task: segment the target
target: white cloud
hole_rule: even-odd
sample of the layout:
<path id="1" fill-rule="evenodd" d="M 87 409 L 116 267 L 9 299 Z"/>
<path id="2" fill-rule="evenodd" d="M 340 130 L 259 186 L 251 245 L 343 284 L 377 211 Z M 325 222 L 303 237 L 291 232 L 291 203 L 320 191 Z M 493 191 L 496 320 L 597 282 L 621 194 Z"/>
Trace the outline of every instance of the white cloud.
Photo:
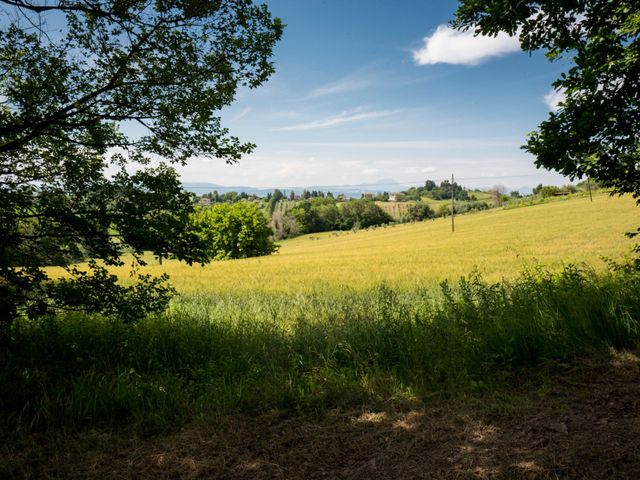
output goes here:
<path id="1" fill-rule="evenodd" d="M 560 109 L 560 103 L 565 101 L 566 97 L 565 89 L 561 88 L 557 90 L 555 89 L 550 90 L 544 97 L 544 101 L 547 105 L 551 111 L 556 112 Z"/>
<path id="2" fill-rule="evenodd" d="M 517 36 L 512 37 L 505 33 L 500 33 L 495 37 L 481 35 L 475 36 L 473 31 L 458 31 L 446 25 L 440 25 L 432 35 L 424 38 L 424 46 L 413 52 L 414 61 L 419 65 L 427 65 L 441 63 L 472 66 L 477 65 L 492 57 L 502 56 L 520 50 L 520 45 Z"/>
<path id="3" fill-rule="evenodd" d="M 311 130 L 332 127 L 348 123 L 390 116 L 399 112 L 396 110 L 372 111 L 364 112 L 359 109 L 352 111 L 345 111 L 336 116 L 310 122 L 282 127 L 276 130 L 283 131 L 292 131 Z"/>
<path id="4" fill-rule="evenodd" d="M 308 162 L 309 151 L 305 156 L 303 150 L 284 155 L 274 150 L 250 155 L 238 164 L 228 165 L 223 162 L 195 156 L 186 166 L 177 166 L 184 182 L 207 182 L 230 186 L 237 185 L 286 189 L 293 187 L 373 184 L 378 179 L 384 179 L 387 184 L 391 180 L 403 184 L 422 184 L 427 177 L 439 182 L 450 177 L 452 171 L 456 174 L 456 181 L 473 188 L 491 186 L 498 181 L 516 189 L 527 185 L 567 183 L 567 179 L 554 172 L 536 170 L 529 157 L 518 149 L 501 155 L 497 152 L 477 150 L 469 153 L 443 152 L 431 157 L 403 150 L 392 153 L 383 149 L 379 152 L 363 151 L 345 151 L 339 148 L 321 154 L 315 162 Z M 492 176 L 513 175 L 508 178 L 485 179 Z M 381 190 L 389 187 L 382 185 Z"/>

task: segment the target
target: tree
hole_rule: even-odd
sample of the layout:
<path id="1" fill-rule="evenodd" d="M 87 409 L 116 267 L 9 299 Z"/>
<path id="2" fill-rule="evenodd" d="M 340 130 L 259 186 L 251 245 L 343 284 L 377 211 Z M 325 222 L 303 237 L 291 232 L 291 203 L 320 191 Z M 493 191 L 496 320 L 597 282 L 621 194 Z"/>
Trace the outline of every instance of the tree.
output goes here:
<path id="1" fill-rule="evenodd" d="M 531 134 L 523 148 L 535 156 L 536 166 L 559 171 L 572 179 L 587 177 L 595 178 L 604 186 L 613 188 L 616 193 L 630 193 L 640 202 L 640 74 L 640 3 L 636 0 L 538 0 L 461 0 L 453 25 L 462 29 L 473 29 L 477 34 L 496 35 L 500 32 L 518 36 L 523 50 L 529 53 L 542 48 L 550 60 L 565 58 L 571 62 L 571 67 L 552 84 L 564 97 L 558 108 Z"/>
<path id="2" fill-rule="evenodd" d="M 313 233 L 333 230 L 338 228 L 340 215 L 337 207 L 335 204 L 335 200 L 331 199 L 315 198 L 316 199 L 305 200 L 298 203 L 291 210 L 291 214 L 295 219 L 299 226 L 299 230 L 303 233 Z"/>
<path id="3" fill-rule="evenodd" d="M 255 203 L 242 201 L 232 204 L 217 204 L 207 209 L 197 209 L 190 217 L 189 229 L 192 234 L 198 236 L 205 247 L 205 251 L 208 257 L 217 260 L 235 259 L 266 255 L 274 252 L 277 248 L 272 239 L 273 233 L 268 220 Z"/>
<path id="4" fill-rule="evenodd" d="M 283 192 L 278 189 L 275 189 L 273 193 L 268 200 L 267 204 L 267 208 L 269 215 L 272 215 L 274 212 L 278 203 L 279 202 L 284 198 L 286 198 Z"/>
<path id="5" fill-rule="evenodd" d="M 339 228 L 345 230 L 363 228 L 391 223 L 394 219 L 380 207 L 370 200 L 366 199 L 360 199 L 358 200 L 351 200 L 342 204 L 340 210 L 340 223 Z"/>
<path id="6" fill-rule="evenodd" d="M 435 213 L 430 207 L 427 203 L 421 202 L 417 202 L 409 207 L 405 216 L 405 221 L 422 221 L 431 218 L 435 218 Z"/>
<path id="7" fill-rule="evenodd" d="M 208 261 L 208 252 L 200 237 L 187 227 L 193 207 L 189 195 L 183 191 L 171 163 L 183 163 L 195 155 L 235 162 L 255 147 L 229 134 L 215 113 L 233 100 L 238 86 L 253 88 L 263 83 L 274 70 L 268 58 L 283 29 L 279 19 L 273 19 L 265 6 L 254 5 L 250 0 L 161 0 L 154 2 L 138 0 L 0 0 L 4 17 L 0 32 L 0 316 L 5 326 L 24 311 L 34 317 L 56 307 L 79 308 L 127 316 L 164 308 L 170 292 L 159 279 L 141 276 L 138 284 L 125 288 L 94 261 L 90 262 L 90 274 L 68 266 L 79 259 L 101 259 L 108 265 L 120 265 L 123 251 L 131 251 L 140 264 L 144 249 L 161 258 L 175 257 L 191 263 Z M 63 282 L 51 282 L 43 268 L 46 264 L 66 267 L 71 277 Z M 166 163 L 151 169 L 149 163 L 161 158 Z M 109 298 L 100 301 L 99 291 L 109 292 Z M 140 165 L 136 174 L 125 166 Z"/>
<path id="8" fill-rule="evenodd" d="M 271 222 L 271 226 L 273 230 L 275 240 L 279 240 L 300 235 L 300 227 L 297 221 L 289 211 L 284 211 L 280 210 L 273 213 Z"/>

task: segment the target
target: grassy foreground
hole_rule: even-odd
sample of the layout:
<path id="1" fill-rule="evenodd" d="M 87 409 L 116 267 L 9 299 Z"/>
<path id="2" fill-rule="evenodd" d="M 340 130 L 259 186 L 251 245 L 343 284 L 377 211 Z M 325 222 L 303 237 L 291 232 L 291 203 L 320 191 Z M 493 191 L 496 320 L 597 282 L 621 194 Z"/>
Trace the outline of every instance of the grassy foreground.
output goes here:
<path id="1" fill-rule="evenodd" d="M 608 347 L 636 349 L 640 340 L 640 271 L 576 266 L 567 262 L 593 259 L 601 254 L 620 259 L 631 245 L 620 234 L 638 223 L 632 200 L 598 196 L 591 205 L 588 200 L 561 201 L 532 207 L 462 216 L 454 236 L 444 220 L 372 231 L 302 238 L 284 243 L 280 254 L 266 258 L 216 263 L 204 268 L 170 264 L 150 269 L 167 269 L 182 292 L 165 314 L 149 317 L 134 325 L 124 325 L 117 319 L 71 314 L 35 322 L 17 321 L 6 346 L 0 352 L 0 425 L 9 430 L 21 431 L 61 426 L 107 426 L 127 424 L 146 431 L 160 430 L 186 421 L 229 412 L 287 409 L 319 409 L 374 402 L 420 402 L 440 392 L 465 392 L 519 381 L 522 369 Z M 475 265 L 477 272 L 454 282 L 436 282 L 473 271 Z M 516 273 L 535 260 L 552 267 L 533 267 Z"/>
<path id="2" fill-rule="evenodd" d="M 487 280 L 514 279 L 526 267 L 537 265 L 557 268 L 567 263 L 589 263 L 596 268 L 603 268 L 602 255 L 617 260 L 629 254 L 633 242 L 623 236 L 624 232 L 636 229 L 640 219 L 635 202 L 629 197 L 612 197 L 602 194 L 594 197 L 593 204 L 586 198 L 562 199 L 544 204 L 506 210 L 494 210 L 457 217 L 455 234 L 451 233 L 450 219 L 439 219 L 413 224 L 406 224 L 354 232 L 332 232 L 309 235 L 282 242 L 279 252 L 267 257 L 217 262 L 201 267 L 170 261 L 158 266 L 157 261 L 150 259 L 151 266 L 143 270 L 156 275 L 166 272 L 180 293 L 235 292 L 279 292 L 304 293 L 314 290 L 369 289 L 383 281 L 398 287 L 437 286 L 443 279 L 454 281 L 476 269 Z M 128 268 L 117 270 L 122 278 L 128 278 Z"/>
<path id="3" fill-rule="evenodd" d="M 15 325 L 0 377 L 2 422 L 12 429 L 39 429 L 54 425 L 134 425 L 148 432 L 196 418 L 236 411 L 263 411 L 275 408 L 314 409 L 381 401 L 422 401 L 437 392 L 474 390 L 518 380 L 520 369 L 602 348 L 635 348 L 640 338 L 640 272 L 620 271 L 597 275 L 593 271 L 569 267 L 559 273 L 531 272 L 512 282 L 487 283 L 473 276 L 452 287 L 446 284 L 439 289 L 397 289 L 384 285 L 363 291 L 347 290 L 332 294 L 225 293 L 181 297 L 166 314 L 148 318 L 133 326 L 94 316 L 66 316 L 39 323 L 22 322 Z"/>

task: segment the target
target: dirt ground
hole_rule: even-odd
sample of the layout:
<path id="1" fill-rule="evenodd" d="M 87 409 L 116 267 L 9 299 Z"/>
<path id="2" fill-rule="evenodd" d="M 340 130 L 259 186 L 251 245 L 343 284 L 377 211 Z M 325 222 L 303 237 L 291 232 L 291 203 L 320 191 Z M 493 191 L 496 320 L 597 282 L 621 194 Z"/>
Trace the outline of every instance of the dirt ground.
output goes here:
<path id="1" fill-rule="evenodd" d="M 569 478 L 592 479 L 640 479 L 640 359 L 636 354 L 627 352 L 587 360 L 552 378 L 551 384 L 544 387 L 524 387 L 516 391 L 478 395 L 452 400 L 434 400 L 419 408 L 361 408 L 348 411 L 331 411 L 320 414 L 276 412 L 254 416 L 227 416 L 213 425 L 192 425 L 168 435 L 145 438 L 127 436 L 120 432 L 97 431 L 34 435 L 26 445 L 4 448 L 6 473 L 17 478 L 75 478 L 284 479 L 454 479 L 477 478 L 524 479 Z"/>

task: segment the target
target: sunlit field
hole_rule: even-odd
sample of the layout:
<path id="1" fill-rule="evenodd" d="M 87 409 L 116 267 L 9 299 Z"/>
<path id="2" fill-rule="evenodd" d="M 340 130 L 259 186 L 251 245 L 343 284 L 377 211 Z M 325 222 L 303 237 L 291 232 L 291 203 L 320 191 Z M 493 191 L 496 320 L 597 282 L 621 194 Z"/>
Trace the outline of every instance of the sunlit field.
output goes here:
<path id="1" fill-rule="evenodd" d="M 174 286 L 182 293 L 194 293 L 242 291 L 274 291 L 303 292 L 312 289 L 340 289 L 347 286 L 351 289 L 364 290 L 384 281 L 394 287 L 434 286 L 446 279 L 455 280 L 476 270 L 488 281 L 514 278 L 525 268 L 538 265 L 554 268 L 564 264 L 586 262 L 597 270 L 605 267 L 602 257 L 619 260 L 630 253 L 633 242 L 622 234 L 639 226 L 640 218 L 634 200 L 629 197 L 610 197 L 602 194 L 594 197 L 593 202 L 586 198 L 561 199 L 545 204 L 506 210 L 499 209 L 455 217 L 455 231 L 452 235 L 450 218 L 440 218 L 420 223 L 396 225 L 352 232 L 329 232 L 304 236 L 282 242 L 279 252 L 268 257 L 217 262 L 204 266 L 191 266 L 175 261 L 164 261 L 162 265 L 150 257 L 146 271 L 155 274 L 168 273 Z M 117 269 L 124 280 L 128 275 L 128 268 Z"/>
<path id="2" fill-rule="evenodd" d="M 283 242 L 279 254 L 248 260 L 216 262 L 204 267 L 151 260 L 150 273 L 168 273 L 180 293 L 167 310 L 128 325 L 100 315 L 72 313 L 58 315 L 52 323 L 23 320 L 13 326 L 12 368 L 0 370 L 0 394 L 16 424 L 113 425 L 125 422 L 143 430 L 158 431 L 195 419 L 223 413 L 277 409 L 323 409 L 381 401 L 421 402 L 440 391 L 463 392 L 481 385 L 509 385 L 518 369 L 571 358 L 593 350 L 636 348 L 640 337 L 640 274 L 632 269 L 607 269 L 602 255 L 618 261 L 631 251 L 632 242 L 622 234 L 639 224 L 634 200 L 597 196 L 591 204 L 588 198 L 562 199 L 534 206 L 484 212 L 458 217 L 453 235 L 449 218 L 364 231 L 306 236 Z M 123 267 L 119 272 L 125 281 L 129 272 Z M 446 278 L 454 281 L 438 286 Z"/>

